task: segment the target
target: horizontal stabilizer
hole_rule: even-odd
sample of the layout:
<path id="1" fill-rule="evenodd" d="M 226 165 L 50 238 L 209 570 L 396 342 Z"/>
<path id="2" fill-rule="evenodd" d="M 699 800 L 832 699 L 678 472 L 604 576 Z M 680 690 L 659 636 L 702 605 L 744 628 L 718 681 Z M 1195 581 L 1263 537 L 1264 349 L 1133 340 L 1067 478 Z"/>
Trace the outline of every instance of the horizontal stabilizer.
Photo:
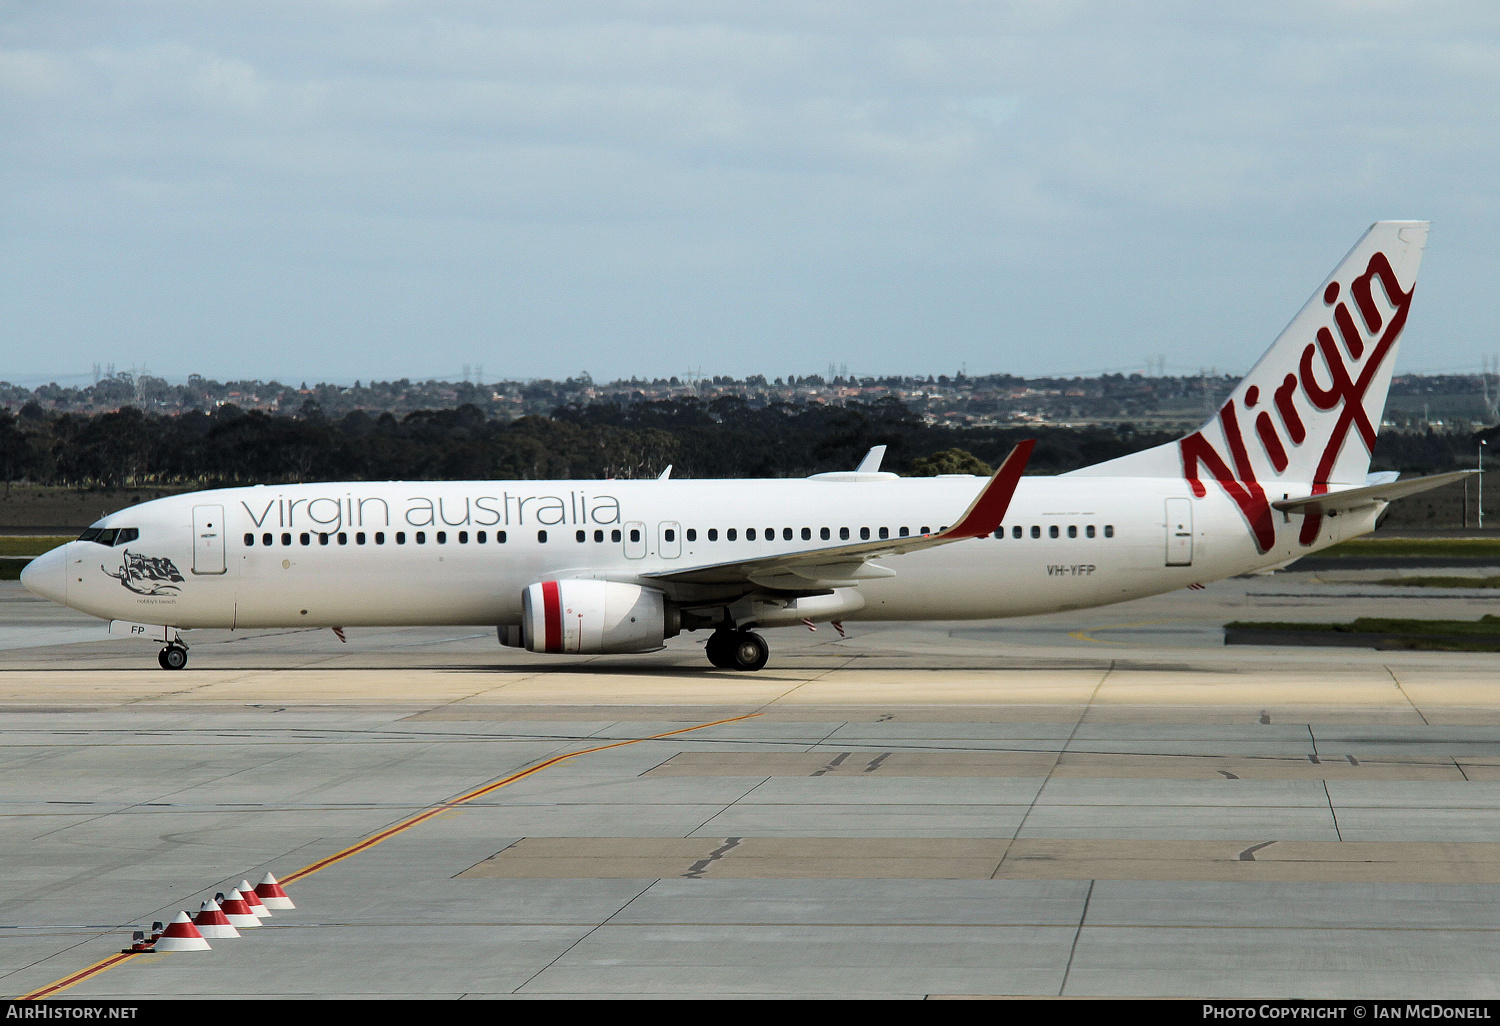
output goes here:
<path id="1" fill-rule="evenodd" d="M 1334 513 L 1366 507 L 1381 502 L 1388 502 L 1407 496 L 1417 494 L 1455 482 L 1477 473 L 1477 470 L 1465 470 L 1399 481 L 1394 481 L 1301 498 L 1275 501 L 1270 504 L 1273 508 L 1286 512 L 1318 514 Z"/>

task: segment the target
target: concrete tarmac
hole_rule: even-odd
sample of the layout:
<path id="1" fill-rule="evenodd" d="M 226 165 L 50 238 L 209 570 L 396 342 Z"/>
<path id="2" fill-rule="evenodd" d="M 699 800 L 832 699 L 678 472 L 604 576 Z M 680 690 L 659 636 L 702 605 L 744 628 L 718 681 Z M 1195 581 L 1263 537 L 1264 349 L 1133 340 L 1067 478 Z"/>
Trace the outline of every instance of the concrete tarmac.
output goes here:
<path id="1" fill-rule="evenodd" d="M 421 997 L 1151 995 L 1429 998 L 1496 997 L 1500 981 L 1500 691 L 1495 654 L 1223 647 L 1225 620 L 1331 620 L 1366 615 L 1472 618 L 1496 610 L 1496 593 L 1400 588 L 1374 583 L 1392 571 L 1259 576 L 1098 610 L 1013 621 L 899 625 L 769 631 L 771 665 L 756 675 L 711 669 L 698 633 L 649 656 L 552 658 L 501 649 L 483 628 L 330 631 L 194 632 L 186 671 L 160 671 L 151 644 L 105 638 L 103 626 L 0 584 L 0 991 L 24 995 L 100 962 L 139 929 L 268 870 L 285 879 L 364 842 L 366 846 L 287 885 L 298 907 L 206 952 L 136 955 L 65 990 L 63 998 L 294 996 Z M 443 811 L 368 843 L 455 798 Z"/>

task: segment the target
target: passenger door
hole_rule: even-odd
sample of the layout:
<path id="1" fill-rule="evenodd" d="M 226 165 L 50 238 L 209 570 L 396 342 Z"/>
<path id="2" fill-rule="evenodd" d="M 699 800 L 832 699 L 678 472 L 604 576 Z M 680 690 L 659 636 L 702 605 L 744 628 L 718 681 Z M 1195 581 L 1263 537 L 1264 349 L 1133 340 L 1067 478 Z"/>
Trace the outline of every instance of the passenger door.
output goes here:
<path id="1" fill-rule="evenodd" d="M 1191 500 L 1184 498 L 1166 499 L 1166 551 L 1165 566 L 1191 566 L 1193 559 L 1193 528 Z"/>
<path id="2" fill-rule="evenodd" d="M 646 555 L 647 545 L 644 523 L 640 522 L 628 522 L 623 525 L 624 531 L 624 552 L 626 557 L 632 559 L 640 559 Z"/>
<path id="3" fill-rule="evenodd" d="M 194 551 L 192 572 L 199 575 L 220 575 L 226 572 L 224 544 L 224 508 L 218 505 L 193 506 Z"/>
<path id="4" fill-rule="evenodd" d="M 660 522 L 659 529 L 658 554 L 664 558 L 679 558 L 682 550 L 681 528 L 679 522 Z"/>

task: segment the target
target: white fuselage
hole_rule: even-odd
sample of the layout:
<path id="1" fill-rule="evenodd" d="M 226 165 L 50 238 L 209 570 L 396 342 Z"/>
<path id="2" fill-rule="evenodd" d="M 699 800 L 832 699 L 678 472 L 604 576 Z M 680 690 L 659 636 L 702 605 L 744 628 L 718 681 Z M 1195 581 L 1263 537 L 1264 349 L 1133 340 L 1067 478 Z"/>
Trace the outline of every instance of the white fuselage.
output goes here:
<path id="1" fill-rule="evenodd" d="M 521 621 L 523 589 L 546 578 L 599 578 L 659 587 L 642 574 L 836 545 L 844 539 L 936 531 L 957 520 L 986 481 L 978 477 L 910 478 L 848 479 L 335 483 L 218 489 L 158 499 L 110 515 L 97 528 L 138 530 L 138 538 L 121 544 L 73 541 L 40 558 L 29 578 L 51 588 L 55 568 L 64 591 L 48 596 L 100 618 L 187 628 L 396 625 L 511 625 Z M 857 620 L 931 620 L 1009 617 L 1103 605 L 1215 580 L 1289 560 L 1372 529 L 1380 508 L 1327 519 L 1311 547 L 1297 541 L 1303 517 L 1276 513 L 1276 547 L 1262 554 L 1237 507 L 1215 486 L 1196 499 L 1182 478 L 1030 477 L 1021 480 L 1004 520 L 1004 538 L 975 539 L 878 560 L 895 575 L 858 583 L 863 608 L 830 618 Z M 1277 491 L 1305 495 L 1311 486 L 1278 481 Z"/>

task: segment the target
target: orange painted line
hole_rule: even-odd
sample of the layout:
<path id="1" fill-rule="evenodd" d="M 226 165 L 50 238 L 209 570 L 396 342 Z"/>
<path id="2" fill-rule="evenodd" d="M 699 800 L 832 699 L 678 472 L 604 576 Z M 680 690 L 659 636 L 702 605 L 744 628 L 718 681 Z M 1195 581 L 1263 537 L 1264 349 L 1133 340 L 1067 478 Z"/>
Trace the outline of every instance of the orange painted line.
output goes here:
<path id="1" fill-rule="evenodd" d="M 130 958 L 133 953 L 118 952 L 83 970 L 36 990 L 19 996 L 16 1000 L 38 1000 L 47 998 L 85 981 Z"/>
<path id="2" fill-rule="evenodd" d="M 761 713 L 752 713 L 639 738 L 626 740 L 559 755 L 480 787 L 413 816 L 332 855 L 311 864 L 281 879 L 283 885 L 295 882 L 374 846 L 439 814 L 486 795 L 569 759 L 602 751 L 668 737 L 759 716 Z"/>
<path id="3" fill-rule="evenodd" d="M 559 755 L 480 787 L 419 813 L 332 855 L 309 865 L 281 879 L 282 884 L 295 882 L 372 847 L 437 815 L 523 779 L 561 762 L 584 755 L 757 717 L 761 713 L 751 713 L 640 738 L 630 739 Z M 87 968 L 39 989 L 20 996 L 17 1000 L 34 1000 L 47 998 L 101 973 L 131 957 L 131 953 L 120 952 L 113 955 Z"/>

